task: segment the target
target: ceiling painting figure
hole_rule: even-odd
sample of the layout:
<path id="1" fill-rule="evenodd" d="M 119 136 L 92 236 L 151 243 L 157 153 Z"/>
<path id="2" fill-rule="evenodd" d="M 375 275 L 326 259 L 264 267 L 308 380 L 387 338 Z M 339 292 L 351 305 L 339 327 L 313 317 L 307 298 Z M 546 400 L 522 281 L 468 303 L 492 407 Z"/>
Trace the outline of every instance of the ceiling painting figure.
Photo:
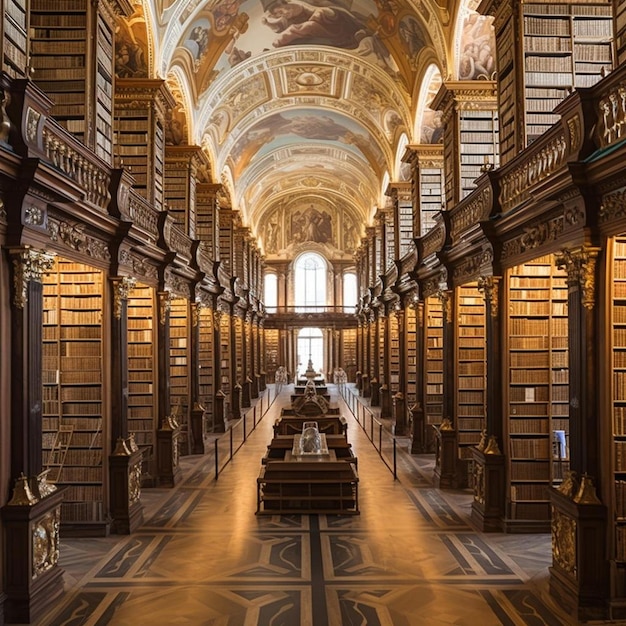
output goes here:
<path id="1" fill-rule="evenodd" d="M 461 52 L 459 62 L 459 80 L 494 80 L 496 76 L 495 51 L 495 35 L 493 27 L 493 17 L 476 14 L 471 14 L 465 19 L 461 40 Z"/>

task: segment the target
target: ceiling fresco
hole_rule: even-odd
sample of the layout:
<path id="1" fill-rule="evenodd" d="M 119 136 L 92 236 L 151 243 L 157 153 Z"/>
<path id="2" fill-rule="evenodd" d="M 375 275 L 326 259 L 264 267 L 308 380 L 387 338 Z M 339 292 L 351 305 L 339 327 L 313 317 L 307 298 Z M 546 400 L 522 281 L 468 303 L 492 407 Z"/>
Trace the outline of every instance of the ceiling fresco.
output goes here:
<path id="1" fill-rule="evenodd" d="M 441 115 L 427 108 L 444 78 L 476 80 L 492 76 L 495 66 L 491 22 L 475 13 L 476 0 L 437 4 L 436 0 L 135 0 L 136 14 L 120 26 L 116 48 L 116 75 L 127 78 L 162 78 L 174 89 L 178 107 L 168 113 L 167 143 L 201 145 L 211 160 L 211 179 L 224 185 L 226 195 L 256 236 L 268 258 L 281 256 L 307 246 L 316 246 L 332 256 L 351 256 L 378 208 L 388 202 L 386 184 L 407 178 L 399 157 L 407 143 L 438 143 L 441 139 Z"/>

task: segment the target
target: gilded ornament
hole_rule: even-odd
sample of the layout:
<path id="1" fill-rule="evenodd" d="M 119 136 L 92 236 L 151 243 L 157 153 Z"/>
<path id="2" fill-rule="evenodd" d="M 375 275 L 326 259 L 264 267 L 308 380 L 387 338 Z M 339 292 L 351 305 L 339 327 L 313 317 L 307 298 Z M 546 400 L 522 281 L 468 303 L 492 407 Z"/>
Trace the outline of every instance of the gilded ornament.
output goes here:
<path id="1" fill-rule="evenodd" d="M 490 276 L 482 276 L 478 278 L 477 285 L 478 290 L 482 293 L 485 301 L 489 308 L 491 317 L 495 318 L 498 316 L 499 308 L 499 283 L 501 279 L 500 277 Z"/>
<path id="2" fill-rule="evenodd" d="M 584 246 L 579 248 L 570 250 L 566 249 L 556 256 L 555 260 L 557 267 L 566 270 L 568 277 L 568 284 L 579 287 L 581 292 L 581 302 L 584 308 L 589 310 L 594 308 L 595 304 L 595 271 L 597 258 L 600 248 L 588 246 Z"/>
<path id="3" fill-rule="evenodd" d="M 158 292 L 157 296 L 159 308 L 159 324 L 163 326 L 167 323 L 170 310 L 171 310 L 171 295 L 169 291 L 165 291 L 163 292 Z"/>
<path id="4" fill-rule="evenodd" d="M 118 437 L 115 448 L 112 453 L 112 456 L 130 456 L 131 453 L 126 444 L 126 442 L 123 437 Z"/>
<path id="5" fill-rule="evenodd" d="M 141 492 L 141 460 L 140 462 L 134 464 L 129 468 L 128 481 L 128 492 L 129 504 L 131 505 L 140 500 Z"/>
<path id="6" fill-rule="evenodd" d="M 573 499 L 574 502 L 584 505 L 601 504 L 601 502 L 597 496 L 594 484 L 592 478 L 585 473 L 581 478 L 580 487 Z"/>
<path id="7" fill-rule="evenodd" d="M 479 463 L 475 463 L 473 471 L 473 497 L 476 502 L 484 506 L 485 500 L 485 481 L 484 466 Z"/>
<path id="8" fill-rule="evenodd" d="M 576 471 L 567 471 L 564 478 L 562 482 L 559 486 L 557 490 L 561 493 L 572 499 L 579 488 L 579 483 Z"/>
<path id="9" fill-rule="evenodd" d="M 134 432 L 130 432 L 126 444 L 131 453 L 136 453 L 139 449 L 137 445 Z"/>
<path id="10" fill-rule="evenodd" d="M 36 476 L 35 482 L 37 494 L 33 494 L 39 499 L 42 499 L 53 493 L 57 491 L 57 486 L 47 481 L 47 477 L 50 470 L 46 469 Z"/>
<path id="11" fill-rule="evenodd" d="M 14 304 L 18 309 L 23 309 L 27 302 L 28 298 L 28 284 L 30 281 L 41 282 L 42 276 L 51 269 L 54 263 L 54 254 L 50 253 L 42 252 L 29 248 L 24 248 L 13 251 L 13 271 L 14 293 Z"/>
<path id="12" fill-rule="evenodd" d="M 29 143 L 36 143 L 37 135 L 37 131 L 41 117 L 41 114 L 30 107 L 28 107 L 26 118 L 26 138 Z"/>
<path id="13" fill-rule="evenodd" d="M 486 429 L 481 430 L 481 434 L 479 442 L 476 446 L 476 448 L 480 451 L 484 451 L 486 447 L 487 443 L 487 433 Z"/>
<path id="14" fill-rule="evenodd" d="M 12 494 L 11 500 L 7 504 L 10 506 L 31 506 L 37 503 L 39 501 L 32 492 L 29 483 L 28 478 L 22 473 L 18 479 L 16 479 Z"/>
<path id="15" fill-rule="evenodd" d="M 440 431 L 450 431 L 454 430 L 454 427 L 449 417 L 444 417 L 440 425 Z"/>
<path id="16" fill-rule="evenodd" d="M 553 564 L 565 572 L 577 579 L 577 544 L 576 539 L 577 529 L 577 525 L 575 520 L 565 515 L 554 507 L 552 507 L 552 519 L 551 524 Z"/>
<path id="17" fill-rule="evenodd" d="M 502 454 L 497 441 L 495 435 L 491 435 L 488 440 L 488 442 L 484 450 L 484 455 L 500 455 Z"/>
<path id="18" fill-rule="evenodd" d="M 131 277 L 124 277 L 120 278 L 116 278 L 112 279 L 113 283 L 113 312 L 115 319 L 121 319 L 123 302 L 127 300 L 136 283 L 136 279 Z"/>
<path id="19" fill-rule="evenodd" d="M 59 558 L 59 528 L 60 510 L 57 506 L 55 510 L 48 513 L 33 524 L 32 531 L 32 578 L 34 579 L 57 565 Z"/>

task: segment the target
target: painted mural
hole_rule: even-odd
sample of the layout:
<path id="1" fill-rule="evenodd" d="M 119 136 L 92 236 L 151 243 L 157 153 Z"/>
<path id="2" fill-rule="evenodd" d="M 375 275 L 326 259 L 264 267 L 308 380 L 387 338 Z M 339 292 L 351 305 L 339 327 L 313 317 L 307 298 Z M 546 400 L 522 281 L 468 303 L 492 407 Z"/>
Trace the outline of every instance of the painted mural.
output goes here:
<path id="1" fill-rule="evenodd" d="M 323 246 L 331 258 L 337 254 L 352 254 L 359 244 L 361 233 L 356 219 L 347 211 L 312 199 L 308 200 L 302 199 L 287 205 L 283 203 L 266 218 L 261 226 L 261 236 L 265 255 L 275 255 L 303 244 L 315 243 Z"/>
<path id="2" fill-rule="evenodd" d="M 121 78 L 145 78 L 149 76 L 147 38 L 145 30 L 145 23 L 142 18 L 135 21 L 133 30 L 129 29 L 125 21 L 120 20 L 119 25 L 119 30 L 115 38 L 115 56 L 114 65 L 116 77 Z"/>
<path id="3" fill-rule="evenodd" d="M 290 138 L 295 136 L 302 140 L 317 141 L 335 141 L 352 148 L 357 153 L 362 153 L 375 169 L 380 170 L 384 163 L 384 156 L 376 144 L 370 141 L 356 122 L 344 116 L 326 112 L 322 116 L 318 110 L 306 110 L 290 111 L 275 114 L 267 118 L 248 131 L 237 141 L 231 153 L 235 173 L 240 173 L 251 161 L 253 157 L 262 155 L 272 150 L 291 143 Z"/>
<path id="4" fill-rule="evenodd" d="M 401 50 L 406 57 L 413 58 L 423 47 L 432 44 L 425 27 L 414 17 L 410 17 L 396 0 L 338 0 L 334 2 L 322 0 L 223 0 L 210 8 L 201 11 L 187 27 L 181 45 L 192 57 L 197 74 L 210 73 L 214 77 L 224 70 L 264 51 L 288 46 L 313 44 L 331 46 L 349 50 L 387 71 L 390 75 L 397 77 L 400 70 L 390 50 Z M 203 61 L 211 67 L 202 69 Z"/>
<path id="5" fill-rule="evenodd" d="M 467 17 L 464 23 L 460 46 L 459 68 L 458 72 L 460 80 L 494 80 L 496 76 L 495 48 L 495 33 L 493 27 L 493 17 L 474 14 Z"/>

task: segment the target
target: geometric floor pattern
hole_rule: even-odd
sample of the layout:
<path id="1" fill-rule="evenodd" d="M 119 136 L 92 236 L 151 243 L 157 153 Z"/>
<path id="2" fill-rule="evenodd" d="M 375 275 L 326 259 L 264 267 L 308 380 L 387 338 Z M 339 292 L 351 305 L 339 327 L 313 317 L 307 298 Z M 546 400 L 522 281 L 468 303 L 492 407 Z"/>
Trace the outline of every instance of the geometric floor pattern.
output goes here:
<path id="1" fill-rule="evenodd" d="M 348 438 L 358 459 L 360 516 L 305 515 L 256 516 L 256 481 L 265 449 L 271 438 L 273 421 L 289 401 L 290 387 L 286 387 L 227 467 L 215 478 L 212 455 L 185 457 L 182 461 L 184 479 L 173 489 L 146 489 L 143 494 L 145 523 L 133 536 L 61 540 L 61 566 L 65 571 L 65 594 L 36 626 L 522 626 L 572 626 L 577 624 L 554 604 L 546 591 L 551 549 L 549 535 L 484 534 L 475 532 L 468 522 L 471 500 L 469 491 L 438 490 L 432 487 L 432 455 L 413 456 L 400 449 L 398 480 L 394 479 L 348 410 Z M 343 403 L 334 392 L 331 401 Z"/>

